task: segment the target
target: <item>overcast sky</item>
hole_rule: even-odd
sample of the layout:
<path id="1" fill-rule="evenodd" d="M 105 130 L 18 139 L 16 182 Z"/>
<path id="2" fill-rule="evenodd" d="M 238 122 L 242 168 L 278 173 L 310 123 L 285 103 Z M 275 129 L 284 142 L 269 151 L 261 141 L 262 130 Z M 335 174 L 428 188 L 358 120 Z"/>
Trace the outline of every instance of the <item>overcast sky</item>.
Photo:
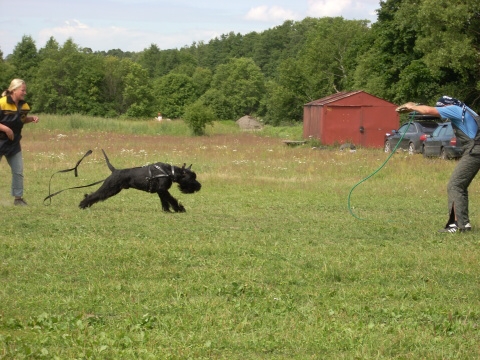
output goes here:
<path id="1" fill-rule="evenodd" d="M 212 0 L 178 0 L 174 1 L 156 0 L 24 0 L 20 2 L 0 0 L 4 6 L 0 14 L 0 48 L 5 57 L 13 51 L 24 35 L 32 36 L 38 49 L 43 47 L 51 36 L 61 45 L 69 38 L 73 39 L 74 43 L 83 48 L 90 48 L 94 51 L 107 51 L 111 49 L 139 52 L 155 44 L 162 50 L 185 47 L 201 41 L 207 42 L 211 39 L 230 32 L 245 34 L 255 31 L 260 32 L 282 24 L 286 20 L 300 21 L 307 17 L 341 16 L 346 19 L 365 19 L 375 22 L 380 0 Z"/>

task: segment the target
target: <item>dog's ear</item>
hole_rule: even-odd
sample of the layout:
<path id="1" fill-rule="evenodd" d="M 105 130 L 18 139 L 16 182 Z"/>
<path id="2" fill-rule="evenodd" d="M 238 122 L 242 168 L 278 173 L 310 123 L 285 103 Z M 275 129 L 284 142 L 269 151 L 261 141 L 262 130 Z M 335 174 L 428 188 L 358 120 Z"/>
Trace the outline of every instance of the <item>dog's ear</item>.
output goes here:
<path id="1" fill-rule="evenodd" d="M 187 170 L 191 170 L 192 164 L 187 168 Z"/>

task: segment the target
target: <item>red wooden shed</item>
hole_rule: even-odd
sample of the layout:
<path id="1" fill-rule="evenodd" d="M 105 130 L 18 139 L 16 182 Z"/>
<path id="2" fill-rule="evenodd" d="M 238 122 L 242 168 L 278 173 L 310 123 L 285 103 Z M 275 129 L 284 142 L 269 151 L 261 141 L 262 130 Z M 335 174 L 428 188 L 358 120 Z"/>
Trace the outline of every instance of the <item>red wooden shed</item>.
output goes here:
<path id="1" fill-rule="evenodd" d="M 303 135 L 305 139 L 312 137 L 320 140 L 323 145 L 343 144 L 348 142 L 365 147 L 383 147 L 385 133 L 398 128 L 399 124 L 399 114 L 395 111 L 396 105 L 367 93 L 363 91 L 353 91 L 351 92 L 340 92 L 314 101 L 304 105 L 303 128 Z"/>

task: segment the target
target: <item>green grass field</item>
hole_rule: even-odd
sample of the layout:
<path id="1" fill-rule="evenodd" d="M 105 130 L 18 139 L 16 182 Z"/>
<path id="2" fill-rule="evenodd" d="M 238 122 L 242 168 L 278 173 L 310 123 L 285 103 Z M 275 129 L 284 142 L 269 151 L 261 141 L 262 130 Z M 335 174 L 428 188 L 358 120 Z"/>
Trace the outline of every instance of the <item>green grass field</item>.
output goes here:
<path id="1" fill-rule="evenodd" d="M 352 217 L 346 204 L 350 188 L 377 169 L 388 156 L 379 149 L 359 149 L 356 153 L 342 152 L 336 148 L 317 150 L 309 146 L 287 147 L 281 139 L 301 137 L 301 127 L 268 129 L 263 132 L 242 133 L 229 123 L 214 124 L 203 138 L 183 135 L 185 129 L 179 121 L 166 124 L 102 120 L 43 117 L 38 125 L 29 124 L 24 128 L 25 196 L 29 207 L 14 207 L 10 194 L 10 170 L 4 158 L 0 163 L 0 305 L 0 359 L 395 359 L 480 359 L 480 242 L 477 229 L 480 224 L 480 186 L 477 178 L 470 187 L 470 216 L 474 229 L 468 234 L 437 234 L 447 221 L 446 184 L 455 162 L 397 153 L 380 172 L 356 188 L 351 197 L 352 211 L 364 220 Z M 110 175 L 101 152 L 103 147 L 117 168 L 139 166 L 159 161 L 181 165 L 190 163 L 203 187 L 200 192 L 190 195 L 181 194 L 175 186 L 170 191 L 186 207 L 186 214 L 163 213 L 157 196 L 129 189 L 84 211 L 77 207 L 84 194 L 98 187 L 65 191 L 44 204 L 50 178 L 54 172 L 72 167 L 89 148 L 94 152 L 80 165 L 77 179 L 72 172 L 54 175 L 51 192 L 100 180 Z"/>

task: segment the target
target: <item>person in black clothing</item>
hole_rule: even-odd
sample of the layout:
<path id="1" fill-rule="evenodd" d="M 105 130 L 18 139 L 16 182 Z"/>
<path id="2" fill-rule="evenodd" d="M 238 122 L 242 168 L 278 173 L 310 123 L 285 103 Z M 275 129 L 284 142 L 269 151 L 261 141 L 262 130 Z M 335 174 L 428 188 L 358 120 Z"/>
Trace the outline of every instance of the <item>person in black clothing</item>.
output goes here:
<path id="1" fill-rule="evenodd" d="M 23 160 L 20 141 L 22 137 L 22 129 L 24 124 L 33 122 L 36 123 L 40 120 L 37 116 L 28 116 L 30 108 L 24 99 L 27 93 L 25 81 L 18 79 L 12 80 L 8 89 L 3 92 L 0 101 L 0 160 L 5 157 L 11 169 L 12 176 L 11 191 L 11 195 L 15 197 L 14 205 L 21 206 L 26 206 L 27 204 L 23 198 Z"/>

